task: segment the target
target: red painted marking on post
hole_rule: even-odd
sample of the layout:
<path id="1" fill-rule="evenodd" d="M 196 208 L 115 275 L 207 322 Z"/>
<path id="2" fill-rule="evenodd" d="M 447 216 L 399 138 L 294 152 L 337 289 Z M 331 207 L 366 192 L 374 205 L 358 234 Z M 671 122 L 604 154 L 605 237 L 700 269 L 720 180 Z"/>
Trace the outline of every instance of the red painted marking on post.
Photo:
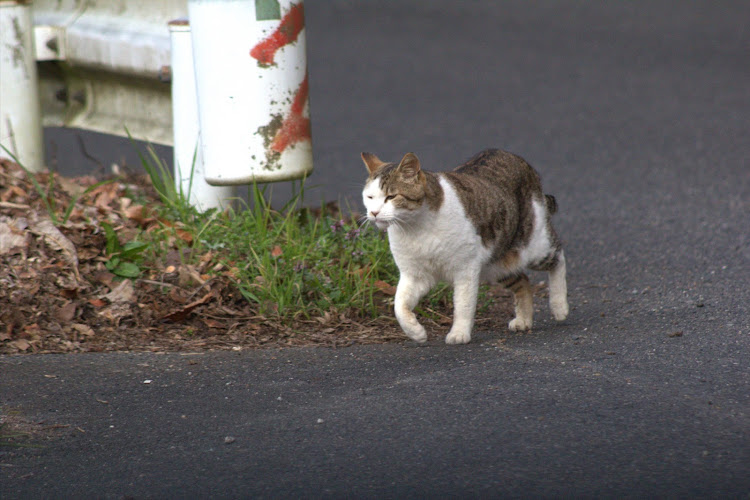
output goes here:
<path id="1" fill-rule="evenodd" d="M 303 140 L 311 138 L 310 119 L 303 116 L 303 112 L 308 99 L 309 90 L 308 77 L 306 75 L 295 95 L 289 114 L 284 120 L 281 127 L 274 138 L 270 146 L 271 150 L 279 153 L 283 152 L 286 148 Z"/>
<path id="2" fill-rule="evenodd" d="M 252 57 L 258 60 L 258 64 L 262 66 L 269 66 L 275 64 L 274 59 L 275 53 L 282 47 L 296 41 L 300 32 L 304 27 L 304 8 L 302 3 L 298 3 L 293 5 L 287 13 L 282 19 L 277 29 L 271 34 L 251 49 L 250 54 Z"/>

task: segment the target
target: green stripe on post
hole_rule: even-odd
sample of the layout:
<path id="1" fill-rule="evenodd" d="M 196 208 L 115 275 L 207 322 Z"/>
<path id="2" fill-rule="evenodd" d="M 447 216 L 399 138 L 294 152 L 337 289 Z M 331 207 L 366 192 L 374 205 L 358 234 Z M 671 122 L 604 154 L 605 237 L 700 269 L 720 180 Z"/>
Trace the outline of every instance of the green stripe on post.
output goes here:
<path id="1" fill-rule="evenodd" d="M 281 18 L 280 6 L 278 0 L 255 0 L 255 4 L 256 20 L 277 20 Z"/>

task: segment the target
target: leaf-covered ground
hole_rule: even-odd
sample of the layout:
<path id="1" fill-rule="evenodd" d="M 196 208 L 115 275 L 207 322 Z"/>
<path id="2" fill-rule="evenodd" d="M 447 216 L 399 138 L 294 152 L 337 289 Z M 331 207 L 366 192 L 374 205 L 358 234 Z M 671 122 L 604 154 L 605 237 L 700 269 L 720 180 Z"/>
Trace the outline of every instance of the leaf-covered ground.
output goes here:
<path id="1" fill-rule="evenodd" d="M 191 259 L 188 265 L 180 254 L 186 246 L 178 222 L 161 220 L 153 209 L 159 200 L 146 175 L 126 174 L 104 184 L 90 176 L 69 179 L 53 174 L 36 174 L 37 185 L 13 162 L 0 159 L 0 354 L 53 352 L 233 349 L 313 345 L 342 346 L 357 343 L 377 343 L 405 340 L 390 312 L 394 284 L 377 282 L 382 312 L 376 319 L 354 313 L 326 312 L 314 318 L 283 319 L 260 315 L 258 306 L 241 295 L 234 276 L 209 252 Z M 113 268 L 110 230 L 122 241 L 131 241 L 138 232 L 157 230 L 176 225 L 171 248 L 147 262 L 143 269 Z M 506 291 L 493 289 L 488 292 L 496 297 L 491 306 L 478 316 L 478 327 L 503 327 L 510 316 L 511 301 Z M 445 311 L 430 310 L 423 322 L 432 335 L 444 335 L 451 324 L 448 304 Z"/>

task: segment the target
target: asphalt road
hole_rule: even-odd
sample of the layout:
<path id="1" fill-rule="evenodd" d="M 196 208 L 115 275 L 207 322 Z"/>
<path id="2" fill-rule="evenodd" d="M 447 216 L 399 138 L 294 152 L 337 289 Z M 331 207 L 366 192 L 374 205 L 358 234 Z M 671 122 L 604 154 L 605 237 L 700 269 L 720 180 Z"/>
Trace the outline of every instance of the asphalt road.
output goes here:
<path id="1" fill-rule="evenodd" d="M 566 245 L 572 312 L 565 324 L 554 324 L 541 301 L 532 334 L 479 330 L 469 346 L 446 346 L 436 341 L 418 349 L 400 345 L 184 355 L 124 354 L 0 357 L 0 408 L 39 427 L 41 448 L 0 448 L 0 497 L 166 497 L 599 497 L 748 498 L 750 491 L 750 159 L 748 135 L 750 128 L 750 2 L 636 2 L 391 2 L 306 2 L 316 175 L 321 197 L 356 198 L 365 171 L 357 155 L 365 149 L 392 160 L 414 150 L 428 169 L 449 169 L 483 147 L 500 147 L 522 155 L 541 172 L 546 190 L 558 199 L 557 228 Z"/>

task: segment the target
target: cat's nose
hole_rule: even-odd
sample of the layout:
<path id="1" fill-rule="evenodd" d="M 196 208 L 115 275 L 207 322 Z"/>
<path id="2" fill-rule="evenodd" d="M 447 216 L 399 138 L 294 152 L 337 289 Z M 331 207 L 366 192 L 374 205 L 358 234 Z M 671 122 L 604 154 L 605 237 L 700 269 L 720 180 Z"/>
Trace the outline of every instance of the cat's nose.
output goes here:
<path id="1" fill-rule="evenodd" d="M 370 212 L 372 216 L 373 217 L 377 217 L 377 215 L 378 215 L 380 211 L 379 210 L 377 211 L 372 211 Z"/>

